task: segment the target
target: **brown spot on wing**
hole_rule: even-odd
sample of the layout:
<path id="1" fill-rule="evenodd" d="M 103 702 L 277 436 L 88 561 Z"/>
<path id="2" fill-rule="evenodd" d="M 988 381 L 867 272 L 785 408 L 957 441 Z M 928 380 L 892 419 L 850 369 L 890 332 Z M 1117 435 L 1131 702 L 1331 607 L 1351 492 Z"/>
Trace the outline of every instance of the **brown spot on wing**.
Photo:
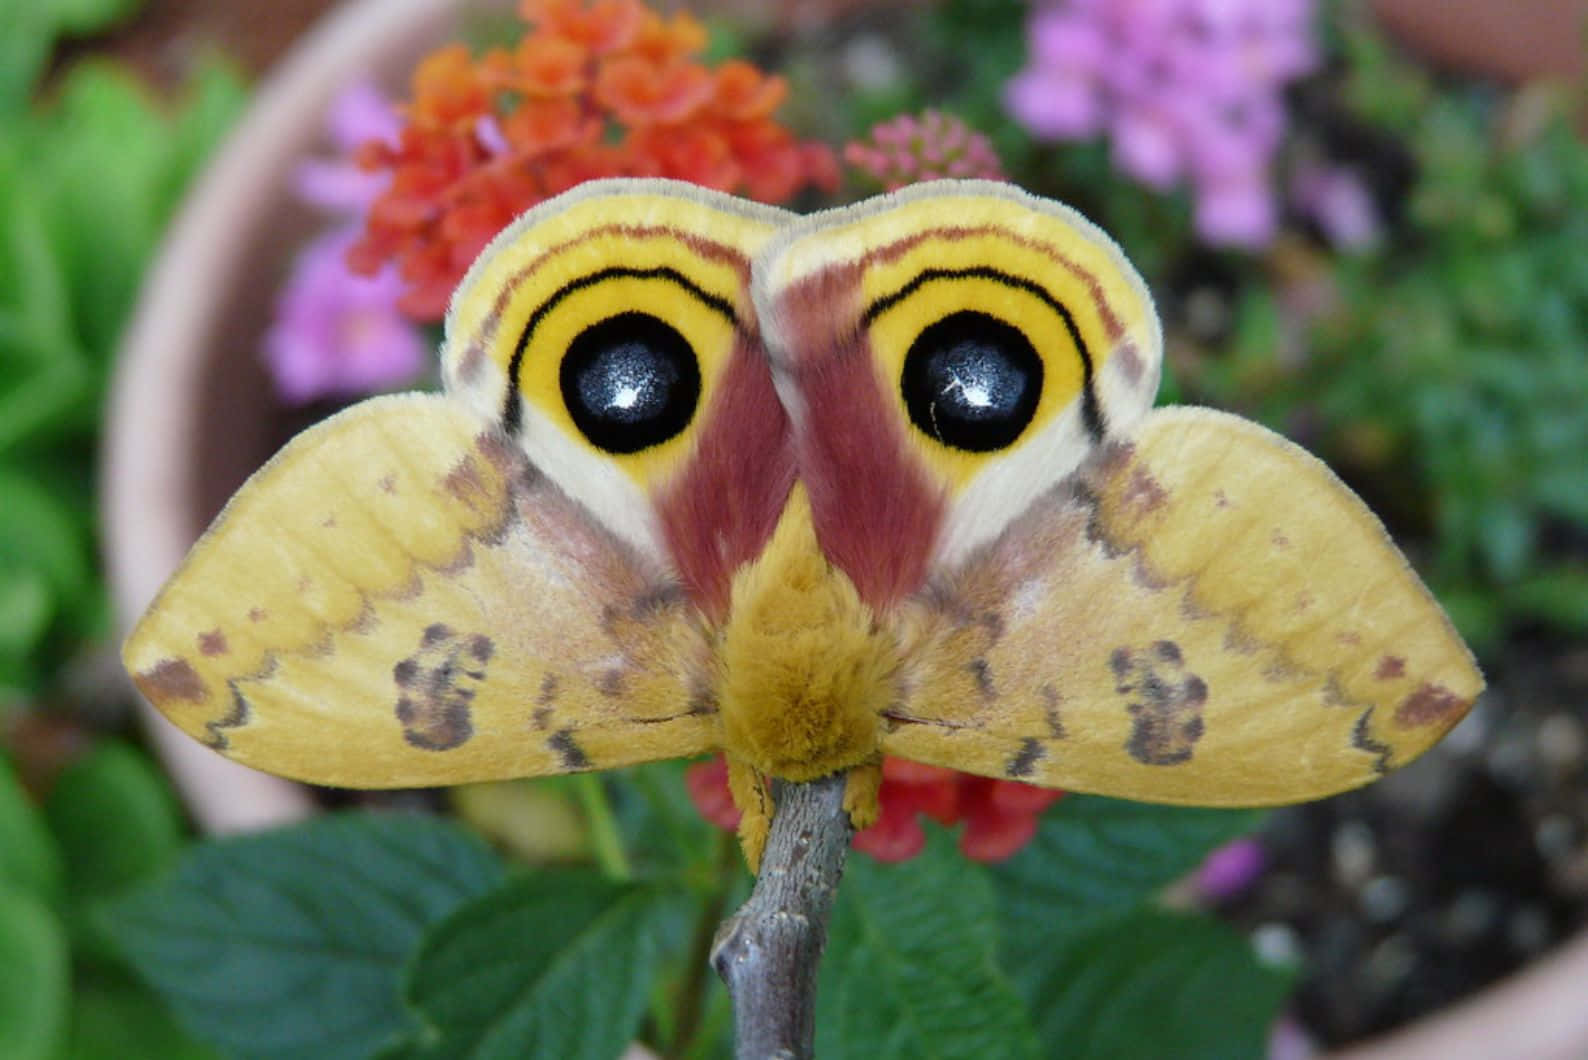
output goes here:
<path id="1" fill-rule="evenodd" d="M 424 629 L 417 652 L 395 663 L 391 675 L 400 693 L 394 711 L 409 745 L 425 750 L 444 751 L 459 747 L 473 737 L 472 704 L 478 689 L 487 677 L 486 667 L 494 653 L 494 642 L 483 634 L 460 634 L 441 622 Z"/>
<path id="2" fill-rule="evenodd" d="M 396 494 L 396 481 L 394 475 L 388 474 L 381 477 L 377 483 L 378 487 L 384 494 Z"/>
<path id="3" fill-rule="evenodd" d="M 625 689 L 625 671 L 621 668 L 612 668 L 602 672 L 597 681 L 597 687 L 601 694 L 610 698 L 617 698 L 623 696 Z"/>
<path id="4" fill-rule="evenodd" d="M 265 609 L 257 606 L 249 609 L 246 616 L 251 623 L 258 623 L 263 621 L 269 617 L 269 612 Z"/>
<path id="5" fill-rule="evenodd" d="M 985 658 L 978 657 L 970 661 L 967 665 L 967 670 L 971 674 L 978 692 L 985 698 L 990 699 L 996 695 L 989 664 Z"/>
<path id="6" fill-rule="evenodd" d="M 1062 721 L 1061 707 L 1063 699 L 1062 695 L 1050 684 L 1044 684 L 1038 689 L 1044 703 L 1044 713 L 1050 736 L 1055 739 L 1067 739 L 1067 733 Z"/>
<path id="7" fill-rule="evenodd" d="M 225 654 L 228 650 L 228 644 L 226 636 L 220 628 L 198 634 L 197 642 L 200 652 L 206 656 L 215 656 Z"/>
<path id="8" fill-rule="evenodd" d="M 1132 732 L 1124 747 L 1135 760 L 1150 765 L 1174 765 L 1191 760 L 1194 746 L 1203 734 L 1202 708 L 1207 701 L 1208 687 L 1199 675 L 1187 671 L 1181 646 L 1172 641 L 1160 640 L 1142 648 L 1120 647 L 1111 652 L 1108 664 L 1116 679 L 1116 691 L 1127 700 L 1126 709 L 1133 721 Z"/>
<path id="9" fill-rule="evenodd" d="M 183 658 L 169 658 L 159 661 L 155 666 L 136 675 L 141 688 L 153 701 L 178 700 L 192 702 L 202 702 L 209 697 L 208 689 L 194 668 Z"/>
<path id="10" fill-rule="evenodd" d="M 1440 684 L 1424 683 L 1403 701 L 1396 710 L 1395 719 L 1396 724 L 1403 727 L 1419 727 L 1446 720 L 1463 712 L 1470 703 Z"/>
<path id="11" fill-rule="evenodd" d="M 442 486 L 448 493 L 461 502 L 478 511 L 490 507 L 491 497 L 474 456 L 470 455 L 462 458 L 442 479 Z"/>
<path id="12" fill-rule="evenodd" d="M 1014 779 L 1024 778 L 1031 775 L 1037 762 L 1046 756 L 1046 749 L 1038 739 L 1028 737 L 1022 743 L 1020 750 L 1005 764 L 1005 775 Z"/>
<path id="13" fill-rule="evenodd" d="M 547 746 L 558 754 L 563 768 L 570 771 L 586 770 L 592 766 L 587 755 L 575 740 L 571 729 L 564 729 L 556 732 L 547 740 Z"/>
<path id="14" fill-rule="evenodd" d="M 452 578 L 458 577 L 467 571 L 475 563 L 475 557 L 473 545 L 469 540 L 464 539 L 455 557 L 450 561 L 436 567 L 436 571 L 445 577 Z"/>
<path id="15" fill-rule="evenodd" d="M 1168 493 L 1156 479 L 1143 467 L 1136 467 L 1132 473 L 1121 498 L 1124 505 L 1131 509 L 1132 517 L 1138 518 L 1158 509 L 1168 500 Z"/>
<path id="16" fill-rule="evenodd" d="M 1386 655 L 1381 658 L 1375 671 L 1375 677 L 1380 680 L 1390 680 L 1404 676 L 1405 670 L 1405 662 L 1403 658 L 1390 655 Z"/>

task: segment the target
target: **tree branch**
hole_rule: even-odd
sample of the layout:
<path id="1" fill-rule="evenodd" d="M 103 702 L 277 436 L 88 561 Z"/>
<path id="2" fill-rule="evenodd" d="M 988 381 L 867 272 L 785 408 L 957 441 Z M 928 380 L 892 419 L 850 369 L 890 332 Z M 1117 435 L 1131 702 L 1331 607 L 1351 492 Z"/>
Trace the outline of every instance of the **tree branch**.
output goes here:
<path id="1" fill-rule="evenodd" d="M 735 1013 L 735 1054 L 738 1060 L 808 1060 L 813 1054 L 817 970 L 826 939 L 827 923 L 854 830 L 842 805 L 846 778 L 840 774 L 805 783 L 773 781 L 774 814 L 755 887 L 746 903 L 719 928 L 710 961 L 731 992 Z"/>

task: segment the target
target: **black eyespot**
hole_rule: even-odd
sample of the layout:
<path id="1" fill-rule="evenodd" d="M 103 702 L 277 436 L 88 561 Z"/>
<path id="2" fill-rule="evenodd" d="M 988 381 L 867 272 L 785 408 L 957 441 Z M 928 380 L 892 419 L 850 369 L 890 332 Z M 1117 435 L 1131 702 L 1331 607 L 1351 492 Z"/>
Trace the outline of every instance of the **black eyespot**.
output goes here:
<path id="1" fill-rule="evenodd" d="M 581 331 L 570 344 L 560 366 L 560 384 L 564 402 L 576 427 L 595 446 L 611 453 L 633 453 L 673 438 L 689 424 L 699 400 L 702 383 L 695 352 L 675 328 L 648 314 L 632 311 L 614 315 Z"/>
<path id="2" fill-rule="evenodd" d="M 1019 329 L 986 313 L 968 310 L 952 313 L 924 329 L 911 345 L 904 362 L 901 387 L 911 420 L 923 432 L 952 448 L 980 452 L 999 450 L 1013 444 L 1033 418 L 1041 394 L 1043 363 L 1028 339 Z"/>

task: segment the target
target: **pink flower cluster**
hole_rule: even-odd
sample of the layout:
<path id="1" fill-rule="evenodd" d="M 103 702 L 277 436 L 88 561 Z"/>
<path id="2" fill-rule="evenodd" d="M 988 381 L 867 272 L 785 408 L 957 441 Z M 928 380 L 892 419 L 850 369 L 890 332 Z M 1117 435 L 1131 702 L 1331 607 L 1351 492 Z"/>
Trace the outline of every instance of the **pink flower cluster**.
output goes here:
<path id="1" fill-rule="evenodd" d="M 413 382 L 428 365 L 429 345 L 425 335 L 397 309 L 406 286 L 392 265 L 370 276 L 354 274 L 345 261 L 359 234 L 363 215 L 388 184 L 389 175 L 366 173 L 346 158 L 366 140 L 394 141 L 400 128 L 396 109 L 370 84 L 358 81 L 333 100 L 326 125 L 329 136 L 342 158 L 306 160 L 294 173 L 294 190 L 300 200 L 342 219 L 338 225 L 323 232 L 300 253 L 278 298 L 275 319 L 264 339 L 264 355 L 279 397 L 292 406 L 322 399 L 356 397 Z"/>
<path id="2" fill-rule="evenodd" d="M 1282 87 L 1317 66 L 1318 58 L 1311 35 L 1312 0 L 1065 0 L 1035 12 L 1028 26 L 1029 65 L 1006 85 L 1006 104 L 1012 115 L 1036 137 L 1054 140 L 1108 135 L 1115 167 L 1146 185 L 1164 190 L 1187 181 L 1193 190 L 1197 232 L 1210 243 L 1259 246 L 1271 239 L 1277 224 L 1277 208 L 1268 169 L 1285 127 Z"/>
<path id="3" fill-rule="evenodd" d="M 849 142 L 842 151 L 845 162 L 877 182 L 888 192 L 914 182 L 948 178 L 1005 179 L 1000 161 L 988 139 L 956 117 L 934 110 L 926 110 L 920 116 L 904 115 L 872 127 L 867 140 Z"/>

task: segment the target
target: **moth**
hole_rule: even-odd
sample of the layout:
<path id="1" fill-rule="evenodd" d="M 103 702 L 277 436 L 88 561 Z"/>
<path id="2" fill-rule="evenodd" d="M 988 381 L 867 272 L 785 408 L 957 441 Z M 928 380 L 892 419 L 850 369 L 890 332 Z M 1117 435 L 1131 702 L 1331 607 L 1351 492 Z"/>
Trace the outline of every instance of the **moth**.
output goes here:
<path id="1" fill-rule="evenodd" d="M 1320 797 L 1369 782 L 1426 750 L 1465 713 L 1483 685 L 1471 655 L 1369 510 L 1318 460 L 1262 426 L 1207 408 L 1151 408 L 1160 376 L 1161 331 L 1147 286 L 1109 237 L 1069 208 L 1000 183 L 941 181 L 804 217 L 668 180 L 592 181 L 527 212 L 485 249 L 453 296 L 442 353 L 445 393 L 384 395 L 355 405 L 299 435 L 241 488 L 131 632 L 123 660 L 145 696 L 189 734 L 242 763 L 309 782 L 349 787 L 420 786 L 580 771 L 724 750 L 749 863 L 756 864 L 772 810 L 770 778 L 800 781 L 847 771 L 846 805 L 858 828 L 874 819 L 883 753 L 999 778 L 1148 801 L 1219 806 L 1280 804 Z"/>

